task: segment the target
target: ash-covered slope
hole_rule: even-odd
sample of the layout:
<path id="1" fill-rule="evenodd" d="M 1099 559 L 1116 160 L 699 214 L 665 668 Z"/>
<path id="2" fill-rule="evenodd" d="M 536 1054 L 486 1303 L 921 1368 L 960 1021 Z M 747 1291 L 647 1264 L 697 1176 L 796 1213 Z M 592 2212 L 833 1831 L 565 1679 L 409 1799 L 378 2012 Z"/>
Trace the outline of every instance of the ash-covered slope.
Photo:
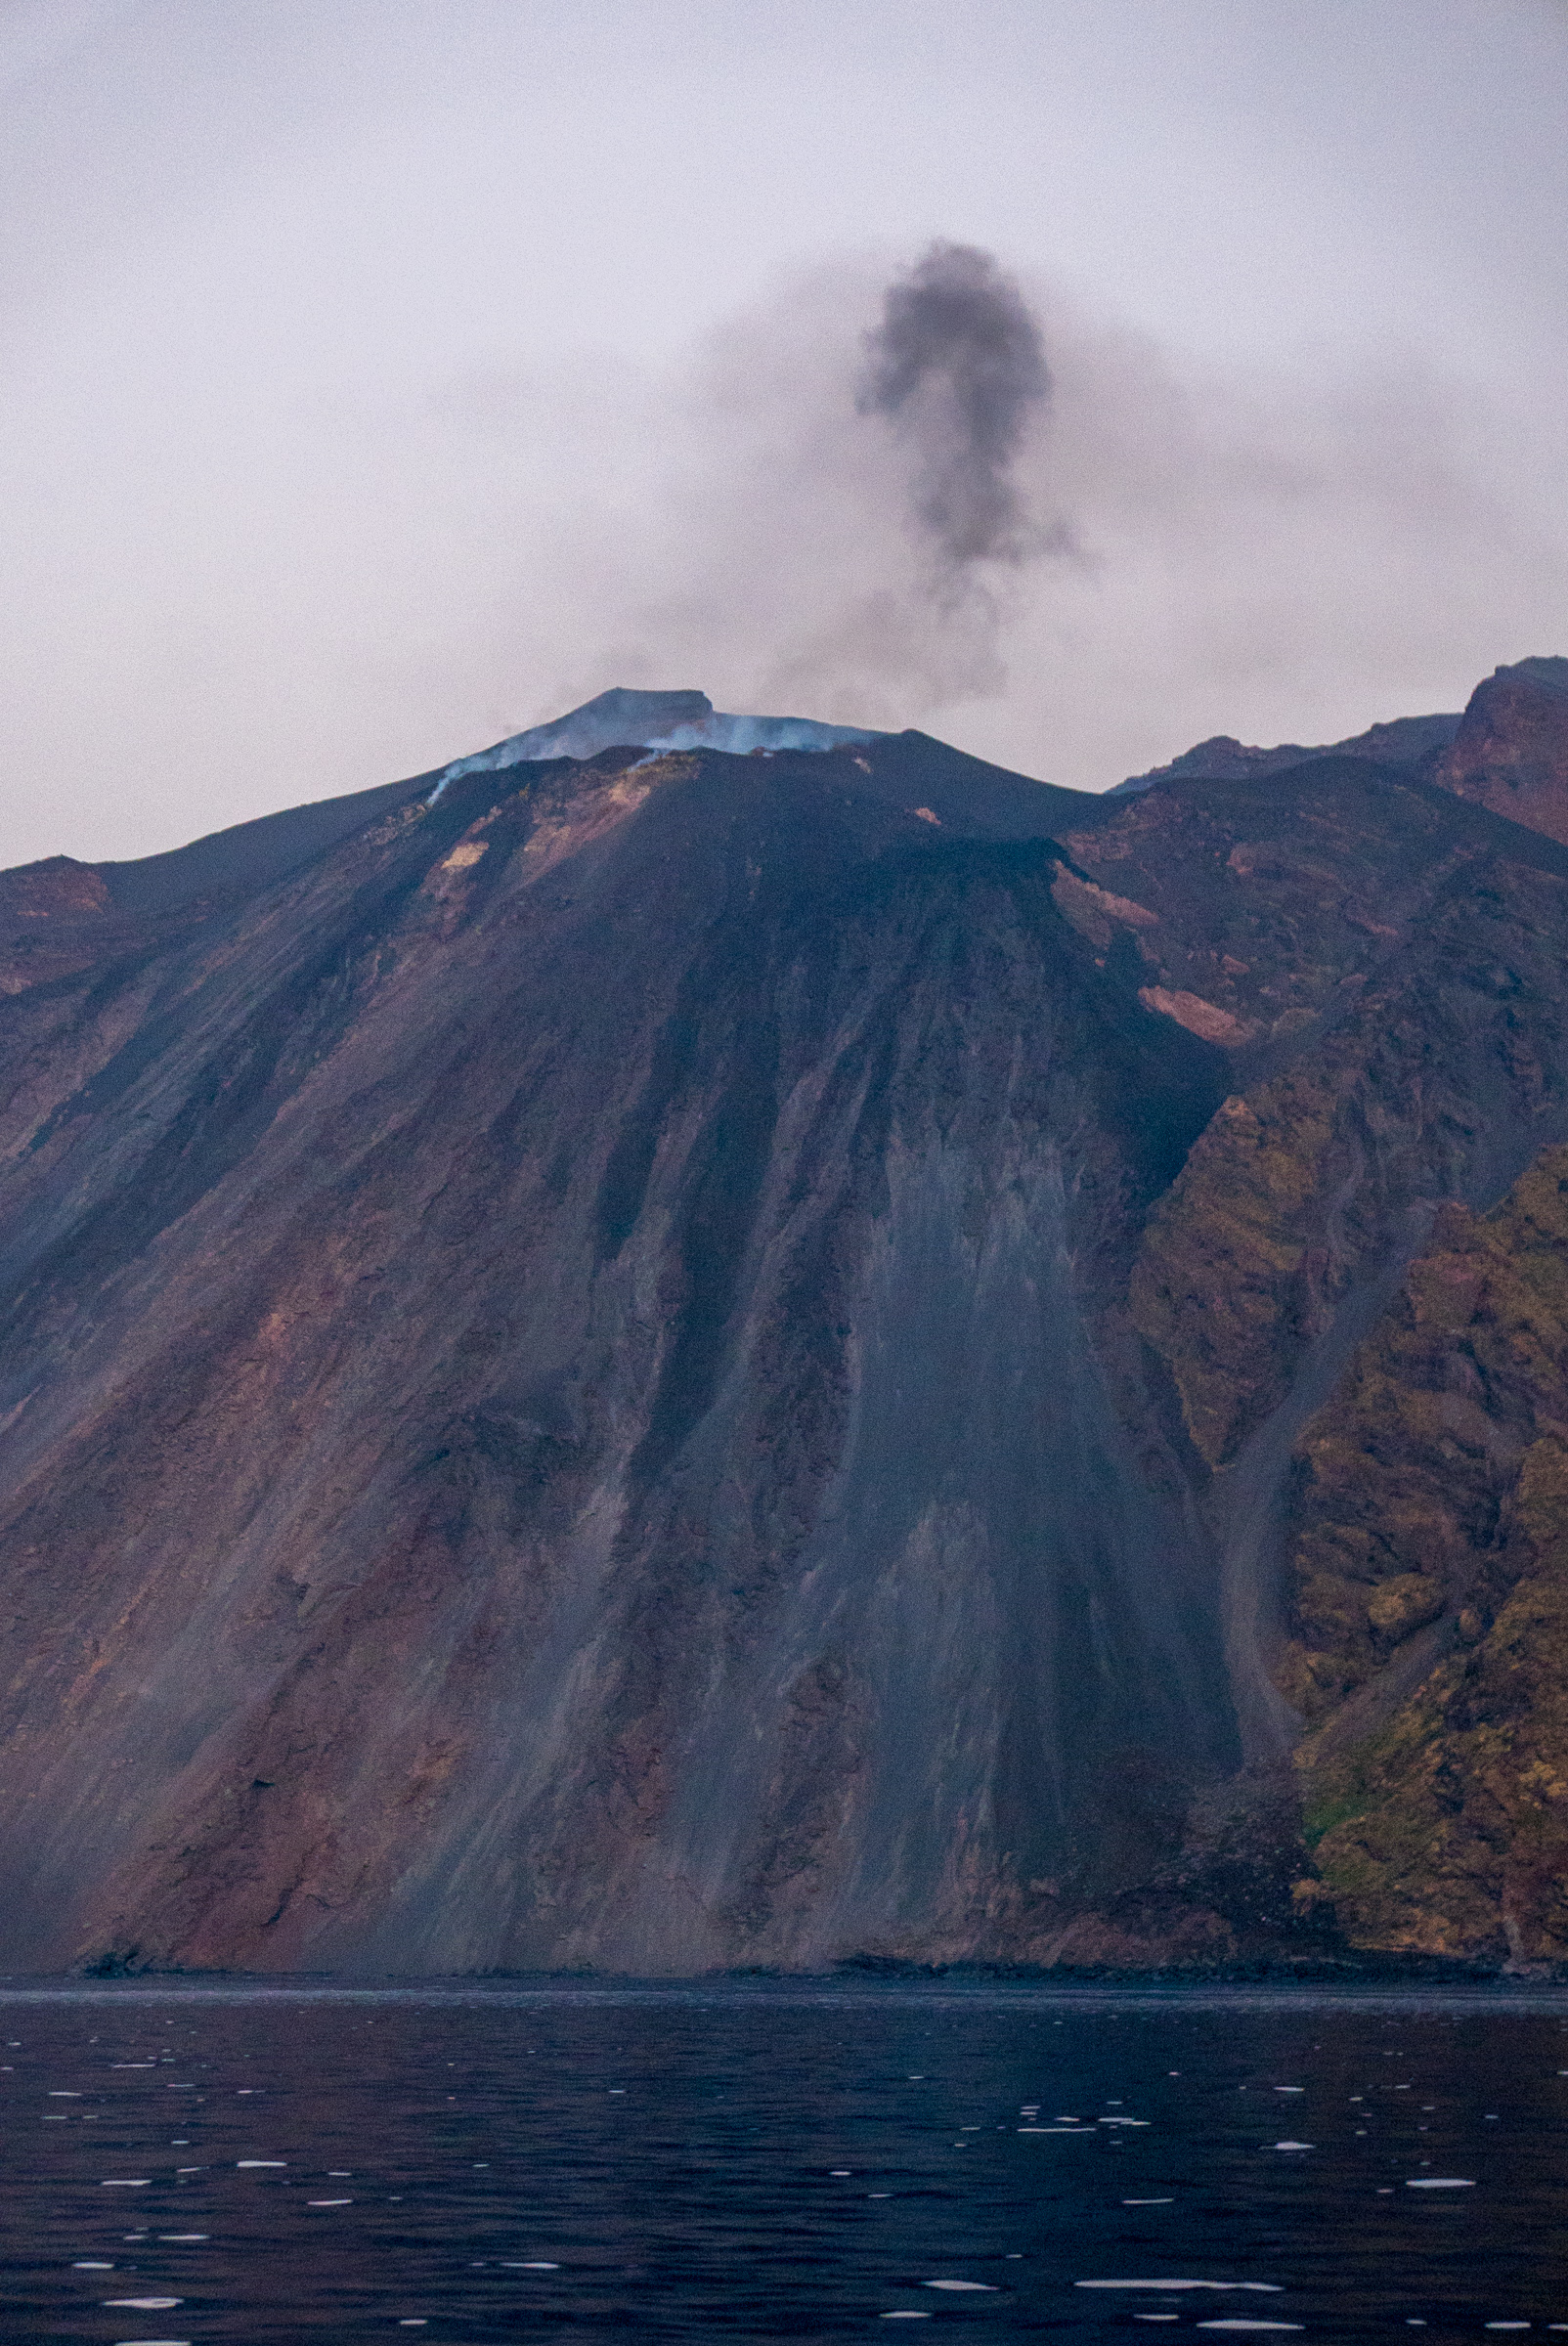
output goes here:
<path id="1" fill-rule="evenodd" d="M 1211 1596 L 1178 1494 L 1150 1487 L 1091 1360 L 1082 1295 L 1113 1284 L 1140 1206 L 1166 1183 L 1224 1088 L 1219 1054 L 1138 1002 L 1133 974 L 1099 969 L 1051 903 L 1053 794 L 912 736 L 857 754 L 602 758 L 454 779 L 433 805 L 424 792 L 277 887 L 139 946 L 110 923 L 103 961 L 14 997 L 7 1020 L 5 1550 L 9 1585 L 5 1960 L 39 1965 L 111 1952 L 167 1962 L 450 1966 L 594 1961 L 641 1969 L 991 1943 L 1027 1878 L 1098 1866 L 1116 1754 L 1144 1741 L 1201 1774 L 1236 1756 Z"/>
<path id="2" fill-rule="evenodd" d="M 1050 790 L 909 734 L 762 756 L 627 747 L 426 776 L 365 800 L 368 820 L 210 848 L 198 884 L 58 862 L 0 880 L 11 993 L 0 1005 L 0 1546 L 5 1572 L 0 1961 L 406 1970 L 591 1964 L 647 1972 L 753 1962 L 1218 1954 L 1328 1928 L 1271 1771 L 1295 1736 L 1287 1540 L 1295 1444 L 1397 1292 L 1441 1198 L 1486 1211 L 1568 1115 L 1562 987 L 1568 850 L 1433 787 L 1352 759 L 1239 786 L 1170 783 L 1119 802 Z"/>

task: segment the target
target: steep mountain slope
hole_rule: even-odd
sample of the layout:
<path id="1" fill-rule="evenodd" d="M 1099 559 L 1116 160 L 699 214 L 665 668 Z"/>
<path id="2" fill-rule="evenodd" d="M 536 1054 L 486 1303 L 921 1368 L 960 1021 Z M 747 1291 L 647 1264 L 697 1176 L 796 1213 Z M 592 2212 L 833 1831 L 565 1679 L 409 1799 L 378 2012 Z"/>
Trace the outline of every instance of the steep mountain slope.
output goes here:
<path id="1" fill-rule="evenodd" d="M 1298 1837 L 1294 1741 L 1365 1702 L 1385 1649 L 1358 1627 L 1353 1670 L 1302 1599 L 1304 1437 L 1393 1325 L 1437 1213 L 1487 1215 L 1541 1151 L 1568 1139 L 1568 849 L 1399 769 L 1332 758 L 1241 784 L 1171 781 L 1120 800 L 1054 791 L 908 733 L 766 755 L 632 747 L 457 767 L 135 867 L 39 866 L 0 878 L 1 1553 L 5 1576 L 0 1962 L 415 1969 L 589 1963 L 644 1971 L 879 1957 L 1125 1960 L 1378 1936 L 1330 1845 L 1317 1882 Z M 1464 1611 L 1457 1569 L 1425 1629 Z"/>

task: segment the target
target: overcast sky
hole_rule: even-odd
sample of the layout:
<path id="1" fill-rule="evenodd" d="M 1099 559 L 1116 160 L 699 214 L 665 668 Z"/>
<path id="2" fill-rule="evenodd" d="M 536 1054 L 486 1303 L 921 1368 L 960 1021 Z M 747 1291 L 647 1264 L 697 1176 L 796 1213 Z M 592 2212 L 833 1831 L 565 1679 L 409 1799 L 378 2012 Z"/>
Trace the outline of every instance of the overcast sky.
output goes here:
<path id="1" fill-rule="evenodd" d="M 722 707 L 924 728 L 1045 778 L 1099 789 L 1217 730 L 1260 741 L 1331 739 L 1395 715 L 1458 706 L 1498 662 L 1568 648 L 1568 16 L 1563 0 L 0 0 L 1 860 L 145 853 L 252 814 L 434 766 L 615 683 L 702 687 Z M 1016 457 L 1027 548 L 944 586 L 920 541 L 920 448 L 864 402 L 866 348 L 886 292 L 936 239 L 984 247 L 1036 313 L 1053 380 Z"/>

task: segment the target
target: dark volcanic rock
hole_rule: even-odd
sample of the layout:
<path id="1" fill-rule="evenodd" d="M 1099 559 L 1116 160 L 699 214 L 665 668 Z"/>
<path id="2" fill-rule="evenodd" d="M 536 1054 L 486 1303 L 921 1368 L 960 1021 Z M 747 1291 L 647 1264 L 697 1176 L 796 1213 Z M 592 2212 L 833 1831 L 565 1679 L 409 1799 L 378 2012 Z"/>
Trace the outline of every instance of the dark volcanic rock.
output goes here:
<path id="1" fill-rule="evenodd" d="M 1202 1961 L 1335 1943 L 1292 1809 L 1289 1531 L 1299 1439 L 1397 1293 L 1442 1199 L 1485 1213 L 1568 1116 L 1568 850 L 1394 768 L 1333 759 L 1243 784 L 1173 782 L 1109 802 L 1045 788 L 908 733 L 807 754 L 604 753 L 423 779 L 244 829 L 141 867 L 41 867 L 0 880 L 5 934 L 58 936 L 0 1004 L 0 1515 L 7 1765 L 0 1791 L 0 1962 L 404 1969 L 595 1964 L 642 1972 L 845 1960 Z"/>

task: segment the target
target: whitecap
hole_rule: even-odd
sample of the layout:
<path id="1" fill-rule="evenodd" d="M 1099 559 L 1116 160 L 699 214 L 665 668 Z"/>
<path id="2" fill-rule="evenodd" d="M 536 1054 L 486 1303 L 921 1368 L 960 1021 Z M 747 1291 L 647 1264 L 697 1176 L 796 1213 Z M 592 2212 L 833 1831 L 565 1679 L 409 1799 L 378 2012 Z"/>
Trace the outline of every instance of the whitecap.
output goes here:
<path id="1" fill-rule="evenodd" d="M 1303 2142 L 1291 2140 L 1283 2140 L 1275 2143 L 1272 2147 L 1275 2150 L 1290 2152 L 1314 2150 L 1316 2146 Z"/>
<path id="2" fill-rule="evenodd" d="M 948 2291 L 982 2291 L 996 2294 L 996 2285 L 980 2283 L 973 2281 L 952 2279 L 927 2280 L 923 2285 L 935 2289 Z"/>
<path id="3" fill-rule="evenodd" d="M 1474 2188 L 1475 2179 L 1432 2177 L 1424 2177 L 1414 2179 L 1407 2179 L 1406 2188 L 1422 2189 L 1444 2189 Z"/>
<path id="4" fill-rule="evenodd" d="M 146 2188 L 151 2184 L 152 2178 L 110 2178 L 102 2180 L 100 2188 Z"/>

